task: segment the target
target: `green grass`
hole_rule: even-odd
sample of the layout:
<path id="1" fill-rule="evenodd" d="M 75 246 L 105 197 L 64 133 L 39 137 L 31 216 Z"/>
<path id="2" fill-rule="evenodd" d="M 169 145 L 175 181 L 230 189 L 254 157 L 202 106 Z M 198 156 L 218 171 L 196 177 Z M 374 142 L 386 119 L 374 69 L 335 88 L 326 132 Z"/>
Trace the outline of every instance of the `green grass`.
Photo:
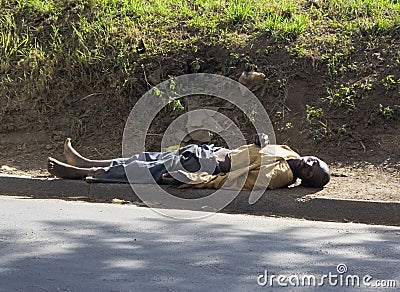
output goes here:
<path id="1" fill-rule="evenodd" d="M 176 0 L 130 1 L 93 0 L 89 1 L 42 1 L 38 0 L 24 1 L 8 1 L 1 1 L 0 11 L 1 15 L 3 58 L 17 55 L 28 55 L 30 50 L 39 45 L 47 53 L 52 53 L 62 46 L 80 50 L 74 57 L 81 61 L 107 57 L 111 48 L 116 55 L 128 55 L 135 51 L 134 44 L 138 38 L 145 38 L 150 53 L 168 52 L 176 47 L 184 48 L 200 37 L 207 36 L 212 43 L 217 43 L 229 33 L 236 35 L 245 33 L 250 35 L 255 32 L 266 31 L 277 41 L 284 39 L 294 39 L 301 36 L 306 32 L 317 32 L 319 27 L 328 27 L 350 33 L 362 29 L 370 30 L 375 33 L 381 33 L 398 30 L 400 21 L 400 4 L 395 1 L 318 1 L 318 8 L 305 1 L 239 1 L 180 1 Z M 235 43 L 235 37 L 230 40 Z"/>
<path id="2" fill-rule="evenodd" d="M 244 33 L 250 35 L 255 32 L 268 32 L 275 40 L 292 39 L 302 36 L 305 32 L 318 33 L 319 27 L 327 27 L 347 33 L 355 32 L 360 29 L 370 30 L 375 33 L 382 33 L 398 30 L 400 21 L 400 4 L 395 1 L 318 1 L 318 8 L 309 1 L 258 1 L 252 0 L 244 1 L 183 1 L 173 0 L 133 1 L 123 0 L 59 1 L 21 0 L 13 1 L 7 0 L 1 2 L 0 10 L 2 30 L 1 35 L 3 51 L 2 57 L 15 56 L 18 51 L 20 55 L 28 55 L 31 49 L 38 46 L 37 41 L 44 51 L 51 54 L 61 46 L 79 50 L 75 58 L 82 60 L 107 57 L 111 48 L 116 55 L 128 55 L 135 51 L 134 44 L 138 38 L 145 38 L 150 53 L 168 52 L 176 47 L 184 48 L 200 37 L 209 37 L 212 43 L 217 43 L 229 33 L 236 35 Z M 230 40 L 235 43 L 235 37 Z"/>

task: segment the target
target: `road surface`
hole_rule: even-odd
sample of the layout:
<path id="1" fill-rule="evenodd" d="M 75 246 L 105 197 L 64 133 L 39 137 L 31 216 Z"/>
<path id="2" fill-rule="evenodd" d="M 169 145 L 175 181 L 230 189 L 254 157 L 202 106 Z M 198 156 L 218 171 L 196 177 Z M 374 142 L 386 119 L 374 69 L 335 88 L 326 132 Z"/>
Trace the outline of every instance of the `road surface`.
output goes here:
<path id="1" fill-rule="evenodd" d="M 242 215 L 216 214 L 197 220 L 178 220 L 165 217 L 147 208 L 130 205 L 119 205 L 53 200 L 42 200 L 0 196 L 0 291 L 237 291 L 265 291 L 274 287 L 287 286 L 282 291 L 318 290 L 318 285 L 323 285 L 323 291 L 361 290 L 356 288 L 358 279 L 363 292 L 367 286 L 400 286 L 400 228 L 357 224 L 328 223 L 279 218 L 273 218 Z M 189 211 L 176 211 L 187 213 L 188 217 L 194 214 Z"/>

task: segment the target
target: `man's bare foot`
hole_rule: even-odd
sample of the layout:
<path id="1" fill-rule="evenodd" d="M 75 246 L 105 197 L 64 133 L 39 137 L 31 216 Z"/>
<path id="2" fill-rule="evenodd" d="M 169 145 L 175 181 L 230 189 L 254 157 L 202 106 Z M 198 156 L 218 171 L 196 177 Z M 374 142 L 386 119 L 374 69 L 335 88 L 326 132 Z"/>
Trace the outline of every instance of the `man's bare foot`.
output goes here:
<path id="1" fill-rule="evenodd" d="M 80 154 L 72 147 L 71 140 L 72 139 L 68 138 L 64 141 L 64 153 L 66 160 L 69 165 L 74 166 L 80 168 L 103 167 L 105 167 L 109 166 L 112 161 L 113 160 L 94 160 L 88 159 L 84 157 Z"/>
<path id="2" fill-rule="evenodd" d="M 48 158 L 48 162 L 47 166 L 48 172 L 54 176 L 66 179 L 81 179 L 87 177 L 88 173 L 89 170 L 84 168 L 80 168 L 67 164 L 61 162 L 53 158 L 49 157 Z"/>
<path id="3" fill-rule="evenodd" d="M 81 155 L 72 147 L 71 140 L 72 139 L 68 138 L 64 141 L 64 153 L 67 163 L 72 166 L 79 167 L 87 167 L 87 159 L 86 159 Z"/>

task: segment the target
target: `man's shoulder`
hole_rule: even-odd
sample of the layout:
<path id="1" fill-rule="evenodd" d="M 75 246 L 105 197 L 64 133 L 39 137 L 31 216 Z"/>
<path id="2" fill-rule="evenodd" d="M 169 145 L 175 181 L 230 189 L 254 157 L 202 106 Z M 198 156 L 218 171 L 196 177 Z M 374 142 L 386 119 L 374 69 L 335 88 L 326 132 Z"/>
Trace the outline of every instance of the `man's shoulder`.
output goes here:
<path id="1" fill-rule="evenodd" d="M 296 152 L 292 150 L 289 146 L 285 145 L 266 145 L 266 146 L 260 149 L 260 153 L 266 155 L 271 155 L 276 157 L 280 157 L 286 159 L 295 159 L 300 157 L 300 155 Z"/>

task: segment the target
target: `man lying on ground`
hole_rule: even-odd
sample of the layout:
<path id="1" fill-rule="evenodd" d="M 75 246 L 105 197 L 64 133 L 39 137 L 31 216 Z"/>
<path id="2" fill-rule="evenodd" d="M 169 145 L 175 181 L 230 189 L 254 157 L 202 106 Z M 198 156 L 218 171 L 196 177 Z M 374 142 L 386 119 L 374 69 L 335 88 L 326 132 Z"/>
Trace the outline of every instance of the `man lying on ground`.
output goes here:
<path id="1" fill-rule="evenodd" d="M 178 185 L 184 183 L 188 186 L 196 188 L 214 188 L 243 189 L 264 188 L 273 189 L 286 187 L 292 184 L 299 178 L 304 186 L 320 188 L 327 184 L 331 178 L 329 168 L 325 162 L 314 156 L 306 156 L 302 157 L 285 145 L 267 145 L 268 137 L 264 134 L 255 135 L 255 144 L 245 145 L 233 150 L 211 145 L 204 145 L 200 146 L 192 144 L 179 149 L 163 152 L 143 152 L 128 158 L 120 158 L 108 160 L 94 160 L 88 159 L 79 154 L 71 145 L 71 139 L 66 139 L 64 143 L 64 152 L 67 163 L 61 162 L 53 158 L 48 157 L 48 171 L 54 176 L 67 179 L 85 179 L 89 182 L 150 183 Z"/>

